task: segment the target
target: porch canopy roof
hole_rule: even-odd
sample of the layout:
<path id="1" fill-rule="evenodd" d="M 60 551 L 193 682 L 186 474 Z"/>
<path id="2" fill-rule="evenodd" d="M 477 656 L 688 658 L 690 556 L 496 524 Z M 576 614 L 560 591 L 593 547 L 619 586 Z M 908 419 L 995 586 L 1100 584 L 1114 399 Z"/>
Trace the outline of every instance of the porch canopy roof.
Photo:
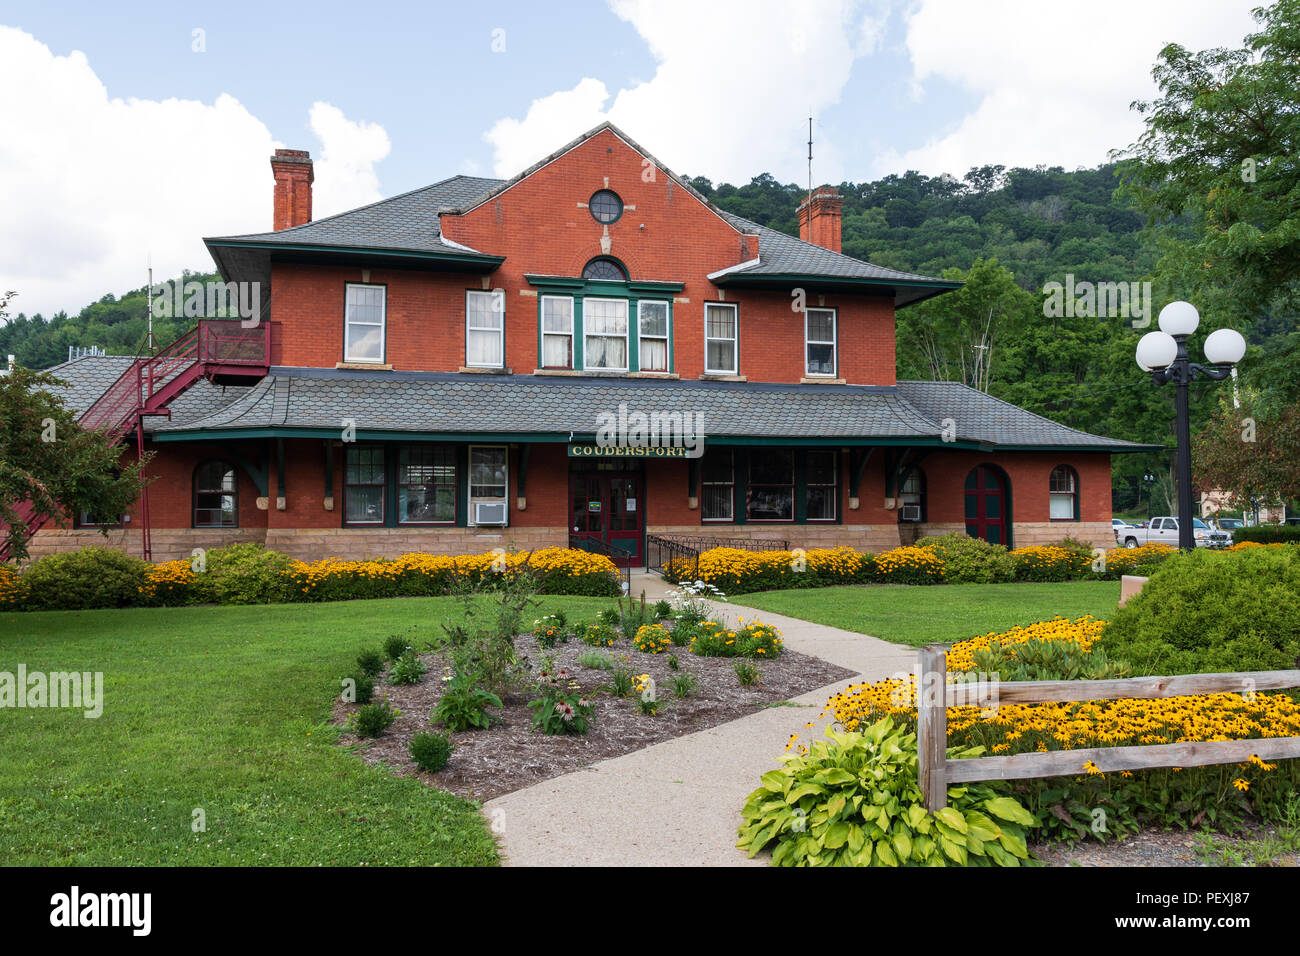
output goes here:
<path id="1" fill-rule="evenodd" d="M 689 413 L 694 414 L 706 444 L 812 445 L 892 445 L 1011 450 L 1051 450 L 1120 453 L 1145 451 L 1157 447 L 1092 435 L 1054 422 L 960 383 L 902 381 L 893 387 L 719 382 L 588 375 L 545 376 L 320 369 L 276 367 L 255 386 L 223 388 L 202 380 L 172 403 L 171 416 L 146 418 L 146 432 L 159 442 L 269 437 L 337 438 L 350 420 L 359 439 L 545 442 L 591 441 L 598 433 L 601 413 Z M 64 401 L 80 412 L 115 379 L 113 357 L 84 357 L 51 370 L 70 383 Z"/>

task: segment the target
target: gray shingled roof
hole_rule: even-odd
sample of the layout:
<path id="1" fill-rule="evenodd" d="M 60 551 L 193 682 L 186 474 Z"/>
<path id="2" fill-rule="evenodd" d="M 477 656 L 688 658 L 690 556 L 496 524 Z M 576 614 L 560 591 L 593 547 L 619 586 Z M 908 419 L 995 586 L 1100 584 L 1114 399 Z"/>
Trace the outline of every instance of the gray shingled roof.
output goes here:
<path id="1" fill-rule="evenodd" d="M 69 384 L 50 390 L 64 399 L 64 405 L 79 416 L 97 399 L 129 368 L 134 360 L 132 356 L 85 356 L 52 367 L 47 371 Z M 178 425 L 195 422 L 213 414 L 243 395 L 255 386 L 218 386 L 206 380 L 199 380 L 171 404 L 171 423 Z M 152 431 L 155 424 L 168 421 L 165 417 L 151 417 L 146 423 L 146 431 Z"/>
<path id="2" fill-rule="evenodd" d="M 359 431 L 428 432 L 447 434 L 594 434 L 599 412 L 616 412 L 623 401 L 630 410 L 700 413 L 705 435 L 712 438 L 942 440 L 943 419 L 955 419 L 958 441 L 1024 447 L 1073 447 L 1103 451 L 1139 451 L 1148 446 L 1091 435 L 1059 424 L 957 383 L 901 382 L 895 387 L 737 383 L 532 375 L 470 376 L 453 373 L 387 372 L 276 368 L 263 382 L 231 398 L 205 418 L 177 413 L 170 422 L 159 419 L 146 427 L 153 432 L 269 428 L 338 429 L 345 418 L 353 419 Z"/>
<path id="3" fill-rule="evenodd" d="M 892 281 L 920 287 L 894 293 L 899 307 L 955 286 L 950 281 L 885 268 L 817 246 L 726 212 L 707 199 L 611 123 L 602 123 L 509 180 L 460 176 L 311 223 L 274 232 L 210 238 L 204 241 L 217 246 L 227 243 L 251 243 L 438 253 L 446 255 L 492 255 L 498 250 L 470 250 L 448 244 L 441 239 L 439 213 L 465 211 L 503 191 L 605 129 L 611 130 L 740 232 L 759 235 L 759 263 L 730 271 L 718 284 L 736 284 L 769 276 L 795 275 L 833 280 L 866 281 L 887 286 Z M 230 266 L 214 251 L 219 266 Z"/>
<path id="4" fill-rule="evenodd" d="M 1135 451 L 1156 447 L 1093 435 L 1058 423 L 961 383 L 945 381 L 898 381 L 898 392 L 904 400 L 929 420 L 935 422 L 951 419 L 955 425 L 958 439 L 975 441 L 998 445 L 1059 446 Z"/>
<path id="5" fill-rule="evenodd" d="M 289 245 L 313 245 L 429 252 L 433 251 L 450 255 L 473 255 L 475 251 L 448 244 L 441 239 L 439 214 L 442 210 L 467 203 L 499 186 L 502 180 L 463 176 L 455 176 L 440 182 L 304 225 L 271 232 L 210 238 L 209 242 L 253 242 Z"/>
<path id="6" fill-rule="evenodd" d="M 957 382 L 899 381 L 896 387 L 711 382 L 576 376 L 497 375 L 278 368 L 256 385 L 220 387 L 202 379 L 171 404 L 172 416 L 148 418 L 146 432 L 221 431 L 263 428 L 338 429 L 343 418 L 354 418 L 359 431 L 425 432 L 475 434 L 595 433 L 597 414 L 627 403 L 629 410 L 701 413 L 706 437 L 942 440 L 944 419 L 954 420 L 957 440 L 994 446 L 1063 447 L 1112 452 L 1141 451 L 1153 446 L 1096 436 L 1062 425 Z M 86 356 L 48 370 L 70 384 L 56 390 L 79 415 L 131 364 L 130 356 Z"/>
<path id="7" fill-rule="evenodd" d="M 875 436 L 897 438 L 932 437 L 937 429 L 909 407 L 892 388 L 779 385 L 586 377 L 516 375 L 486 376 L 451 373 L 394 373 L 276 368 L 268 378 L 246 395 L 200 422 L 161 422 L 153 428 L 159 432 L 201 428 L 206 430 L 281 427 L 338 429 L 343 418 L 354 419 L 358 430 L 455 433 L 596 433 L 600 411 L 618 412 L 620 401 L 631 410 L 699 413 L 707 436 L 787 438 Z"/>

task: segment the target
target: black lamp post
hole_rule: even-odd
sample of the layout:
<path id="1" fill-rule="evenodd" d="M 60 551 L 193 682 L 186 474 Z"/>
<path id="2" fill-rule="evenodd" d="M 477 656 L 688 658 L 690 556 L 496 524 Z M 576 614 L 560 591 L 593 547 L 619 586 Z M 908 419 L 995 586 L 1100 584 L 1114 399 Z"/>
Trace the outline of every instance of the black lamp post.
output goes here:
<path id="1" fill-rule="evenodd" d="M 1152 496 L 1152 489 L 1156 479 L 1154 475 L 1148 471 L 1144 473 L 1142 481 L 1146 491 L 1148 502 L 1148 521 L 1150 521 L 1153 515 Z"/>
<path id="2" fill-rule="evenodd" d="M 1204 366 L 1191 362 L 1187 353 L 1186 342 L 1199 326 L 1199 313 L 1189 302 L 1169 303 L 1161 310 L 1158 321 L 1160 331 L 1149 332 L 1139 340 L 1136 351 L 1137 364 L 1145 371 L 1149 371 L 1157 386 L 1172 382 L 1176 388 L 1176 421 L 1179 530 L 1179 548 L 1186 550 L 1195 549 L 1191 471 L 1190 430 L 1188 388 L 1192 380 L 1202 375 L 1213 380 L 1221 380 L 1230 376 L 1232 368 L 1244 355 L 1246 345 L 1243 337 L 1233 329 L 1219 329 L 1209 335 L 1203 348 L 1211 366 Z"/>

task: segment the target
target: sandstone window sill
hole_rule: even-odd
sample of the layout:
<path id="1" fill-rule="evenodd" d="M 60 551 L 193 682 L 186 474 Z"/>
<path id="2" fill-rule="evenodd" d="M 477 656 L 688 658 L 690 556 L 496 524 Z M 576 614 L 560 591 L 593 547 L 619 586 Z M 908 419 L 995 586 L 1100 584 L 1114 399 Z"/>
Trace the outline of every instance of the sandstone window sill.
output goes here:
<path id="1" fill-rule="evenodd" d="M 335 365 L 335 369 L 354 370 L 393 370 L 393 365 L 389 363 L 367 363 L 345 362 L 340 362 Z"/>
<path id="2" fill-rule="evenodd" d="M 459 373 L 475 374 L 498 375 L 509 375 L 513 374 L 513 370 L 508 367 L 487 368 L 483 367 L 473 367 L 463 366 L 458 369 Z"/>
<path id="3" fill-rule="evenodd" d="M 848 384 L 846 380 L 842 378 L 822 377 L 805 377 L 800 380 L 800 384 L 824 384 L 843 385 Z"/>
<path id="4" fill-rule="evenodd" d="M 728 382 L 748 382 L 747 376 L 738 375 L 706 373 L 698 376 L 698 380 L 703 381 Z"/>

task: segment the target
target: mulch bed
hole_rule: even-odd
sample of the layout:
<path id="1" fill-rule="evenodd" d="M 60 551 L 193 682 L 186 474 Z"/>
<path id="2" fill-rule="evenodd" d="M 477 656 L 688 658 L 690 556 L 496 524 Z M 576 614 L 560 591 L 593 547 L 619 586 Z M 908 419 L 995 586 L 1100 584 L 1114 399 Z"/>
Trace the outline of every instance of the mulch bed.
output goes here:
<path id="1" fill-rule="evenodd" d="M 416 732 L 443 729 L 427 720 L 442 694 L 444 661 L 438 653 L 421 655 L 430 670 L 419 684 L 393 686 L 377 679 L 374 699 L 385 696 L 402 714 L 380 738 L 370 739 L 344 733 L 340 743 L 355 746 L 364 761 L 386 763 L 403 775 L 414 775 L 430 785 L 470 799 L 484 801 L 575 770 L 673 738 L 716 726 L 855 675 L 850 670 L 788 650 L 772 661 L 756 661 L 762 680 L 757 686 L 741 687 L 733 670 L 734 659 L 699 657 L 682 648 L 673 648 L 681 671 L 670 670 L 667 652 L 656 655 L 637 652 L 626 639 L 603 651 L 617 659 L 627 655 L 633 675 L 648 674 L 654 679 L 660 707 L 657 716 L 642 715 L 635 698 L 617 698 L 607 689 L 611 682 L 610 672 L 579 665 L 577 656 L 593 648 L 573 639 L 552 649 L 557 667 L 564 668 L 588 696 L 595 695 L 595 710 L 585 735 L 548 735 L 532 729 L 532 712 L 526 706 L 531 694 L 528 689 L 507 697 L 490 729 L 451 734 L 455 749 L 446 768 L 433 774 L 417 769 L 410 759 L 408 745 Z M 697 686 L 692 697 L 674 697 L 672 676 L 683 671 L 695 675 Z M 539 649 L 531 633 L 516 638 L 517 653 L 537 665 Z M 357 706 L 336 701 L 332 713 L 340 726 Z"/>
<path id="2" fill-rule="evenodd" d="M 1128 835 L 1122 841 L 1112 841 L 1105 844 L 1090 841 L 1078 844 L 1072 850 L 1063 844 L 1030 846 L 1032 853 L 1048 867 L 1193 867 L 1222 864 L 1206 862 L 1202 853 L 1198 852 L 1198 844 L 1204 842 L 1204 837 L 1195 831 L 1175 830 L 1161 830 L 1152 828 Z M 1236 837 L 1215 833 L 1212 838 L 1215 845 L 1246 851 L 1250 840 L 1267 836 L 1274 832 L 1271 828 L 1255 825 Z M 1300 866 L 1300 852 L 1283 852 L 1269 865 L 1278 866 Z"/>

